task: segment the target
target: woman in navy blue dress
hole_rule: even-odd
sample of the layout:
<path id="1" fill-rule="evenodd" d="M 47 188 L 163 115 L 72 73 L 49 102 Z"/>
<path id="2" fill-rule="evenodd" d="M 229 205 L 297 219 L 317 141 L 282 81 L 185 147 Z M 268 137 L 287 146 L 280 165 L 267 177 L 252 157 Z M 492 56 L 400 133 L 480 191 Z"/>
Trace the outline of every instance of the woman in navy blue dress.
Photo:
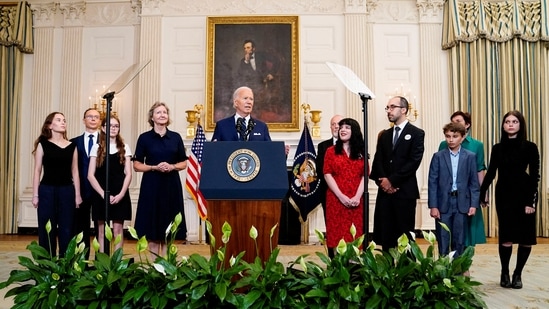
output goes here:
<path id="1" fill-rule="evenodd" d="M 153 129 L 141 134 L 138 139 L 133 160 L 133 167 L 136 172 L 143 172 L 137 208 L 135 227 L 139 237 L 145 235 L 149 243 L 149 248 L 152 253 L 163 256 L 166 254 L 166 230 L 177 214 L 181 213 L 183 220 L 179 226 L 178 239 L 186 239 L 187 232 L 184 211 L 183 191 L 179 171 L 186 169 L 188 157 L 185 152 L 183 141 L 180 135 L 176 132 L 168 130 L 168 126 L 171 122 L 169 116 L 169 110 L 164 102 L 156 102 L 149 110 L 149 123 Z"/>

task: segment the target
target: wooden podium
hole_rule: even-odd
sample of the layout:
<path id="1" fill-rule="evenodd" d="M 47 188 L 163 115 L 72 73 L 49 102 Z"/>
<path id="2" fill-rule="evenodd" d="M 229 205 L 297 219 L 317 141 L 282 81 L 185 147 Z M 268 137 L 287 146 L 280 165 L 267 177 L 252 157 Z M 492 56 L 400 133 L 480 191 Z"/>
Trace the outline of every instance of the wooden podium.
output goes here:
<path id="1" fill-rule="evenodd" d="M 208 203 L 208 219 L 212 225 L 212 233 L 216 239 L 215 250 L 222 246 L 221 229 L 225 221 L 231 225 L 232 232 L 225 254 L 227 260 L 245 250 L 244 260 L 252 263 L 257 255 L 264 261 L 268 258 L 271 252 L 271 242 L 273 250 L 278 244 L 278 236 L 280 225 L 281 203 L 289 188 L 285 159 L 284 142 L 208 142 L 204 144 L 200 189 Z M 252 226 L 258 230 L 257 247 L 249 232 Z M 271 228 L 278 224 L 272 238 L 270 238 Z"/>

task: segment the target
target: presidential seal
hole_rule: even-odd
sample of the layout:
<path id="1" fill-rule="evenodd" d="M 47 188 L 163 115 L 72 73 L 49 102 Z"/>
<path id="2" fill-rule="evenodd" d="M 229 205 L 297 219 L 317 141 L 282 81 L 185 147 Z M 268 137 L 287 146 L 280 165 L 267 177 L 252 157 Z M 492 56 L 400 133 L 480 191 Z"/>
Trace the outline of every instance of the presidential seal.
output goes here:
<path id="1" fill-rule="evenodd" d="M 240 182 L 247 182 L 253 180 L 258 174 L 260 170 L 260 162 L 259 158 L 256 153 L 248 149 L 238 149 L 232 153 L 229 157 L 227 161 L 227 169 L 230 176 L 234 179 Z"/>

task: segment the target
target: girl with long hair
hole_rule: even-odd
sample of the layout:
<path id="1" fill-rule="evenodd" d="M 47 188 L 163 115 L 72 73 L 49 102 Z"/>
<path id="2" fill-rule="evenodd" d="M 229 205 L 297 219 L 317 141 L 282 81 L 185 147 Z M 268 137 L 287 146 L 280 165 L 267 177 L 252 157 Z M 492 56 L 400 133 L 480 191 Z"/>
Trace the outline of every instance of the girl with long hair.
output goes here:
<path id="1" fill-rule="evenodd" d="M 495 189 L 496 209 L 498 217 L 499 237 L 499 255 L 501 266 L 501 272 L 500 287 L 519 289 L 523 286 L 522 279 L 522 271 L 527 261 L 531 251 L 531 247 L 537 243 L 535 214 L 538 197 L 538 186 L 540 175 L 540 154 L 536 144 L 527 140 L 526 127 L 526 122 L 523 115 L 517 111 L 510 111 L 504 115 L 501 127 L 501 142 L 493 146 L 487 173 L 481 186 L 481 199 L 486 198 L 486 192 L 497 174 L 498 178 Z M 513 243 L 518 243 L 516 266 L 511 279 L 509 275 L 509 266 Z M 484 204 L 489 203 L 485 199 Z"/>
<path id="2" fill-rule="evenodd" d="M 90 161 L 88 175 L 88 179 L 96 192 L 96 202 L 94 202 L 92 210 L 92 218 L 98 225 L 97 229 L 100 246 L 100 251 L 104 252 L 104 242 L 105 220 L 113 221 L 113 234 L 115 241 L 115 250 L 123 247 L 123 228 L 124 220 L 131 220 L 132 210 L 131 205 L 131 201 L 128 190 L 132 178 L 131 163 L 131 152 L 129 146 L 125 144 L 120 132 L 120 119 L 115 115 L 111 115 L 110 127 L 107 131 L 106 125 L 106 119 L 102 119 L 101 130 L 99 137 L 99 143 L 93 146 L 90 153 Z M 107 156 L 106 152 L 107 132 L 109 135 L 108 139 L 109 145 L 109 180 L 108 213 L 105 215 L 105 203 L 106 178 L 107 172 L 105 163 Z M 119 242 L 116 237 L 120 237 Z"/>

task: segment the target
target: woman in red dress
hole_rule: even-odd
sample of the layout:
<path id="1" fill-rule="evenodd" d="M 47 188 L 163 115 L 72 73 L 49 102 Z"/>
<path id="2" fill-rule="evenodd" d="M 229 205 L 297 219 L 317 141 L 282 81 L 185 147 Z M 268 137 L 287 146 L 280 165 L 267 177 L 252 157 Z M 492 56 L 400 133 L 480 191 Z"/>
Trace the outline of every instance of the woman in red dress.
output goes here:
<path id="1" fill-rule="evenodd" d="M 351 225 L 354 224 L 358 233 L 355 237 L 359 237 L 363 233 L 364 189 L 364 166 L 365 162 L 364 147 L 364 141 L 359 124 L 356 120 L 349 118 L 344 118 L 339 123 L 338 139 L 335 145 L 327 149 L 325 157 L 324 170 L 324 177 L 329 189 L 326 196 L 326 215 L 327 245 L 330 251 L 336 247 L 340 239 L 344 239 L 347 243 L 353 240 L 350 230 Z"/>

